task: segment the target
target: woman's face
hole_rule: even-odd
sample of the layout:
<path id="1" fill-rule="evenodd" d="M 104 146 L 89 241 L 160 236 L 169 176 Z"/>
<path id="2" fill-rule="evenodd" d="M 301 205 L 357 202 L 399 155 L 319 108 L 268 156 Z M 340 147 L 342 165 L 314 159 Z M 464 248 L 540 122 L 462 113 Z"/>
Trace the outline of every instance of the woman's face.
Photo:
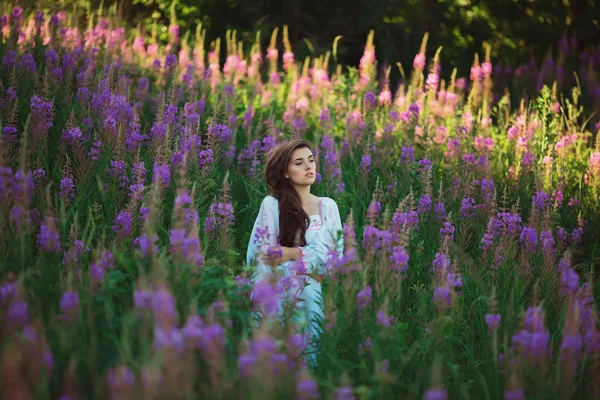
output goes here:
<path id="1" fill-rule="evenodd" d="M 315 182 L 316 176 L 316 164 L 314 156 L 312 152 L 309 148 L 304 147 L 294 150 L 289 160 L 287 168 L 286 175 L 294 185 L 301 186 L 310 186 Z"/>

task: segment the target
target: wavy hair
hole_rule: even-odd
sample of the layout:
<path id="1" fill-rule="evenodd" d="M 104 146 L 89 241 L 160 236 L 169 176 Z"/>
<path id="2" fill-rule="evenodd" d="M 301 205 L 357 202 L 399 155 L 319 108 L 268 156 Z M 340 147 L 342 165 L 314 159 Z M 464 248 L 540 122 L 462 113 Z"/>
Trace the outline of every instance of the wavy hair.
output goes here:
<path id="1" fill-rule="evenodd" d="M 311 144 L 307 141 L 303 139 L 297 139 L 281 144 L 270 151 L 264 170 L 265 181 L 271 195 L 277 199 L 279 203 L 279 230 L 280 234 L 279 238 L 281 246 L 293 247 L 306 245 L 305 234 L 310 221 L 308 214 L 304 211 L 299 193 L 293 186 L 290 180 L 285 178 L 286 170 L 292 155 L 295 150 L 301 148 L 312 148 Z"/>

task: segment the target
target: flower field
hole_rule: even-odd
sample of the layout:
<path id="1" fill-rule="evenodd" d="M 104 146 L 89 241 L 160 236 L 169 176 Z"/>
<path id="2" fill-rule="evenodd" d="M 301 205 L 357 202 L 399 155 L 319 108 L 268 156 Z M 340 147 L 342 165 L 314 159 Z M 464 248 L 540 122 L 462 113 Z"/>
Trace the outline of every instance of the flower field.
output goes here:
<path id="1" fill-rule="evenodd" d="M 4 399 L 258 398 L 339 399 L 395 398 L 535 399 L 598 398 L 600 394 L 600 332 L 597 318 L 598 268 L 600 264 L 600 81 L 600 48 L 578 49 L 575 38 L 565 38 L 541 65 L 494 66 L 488 49 L 475 57 L 471 71 L 442 71 L 444 49 L 431 49 L 426 36 L 412 66 L 397 65 L 403 78 L 398 89 L 390 87 L 389 70 L 376 61 L 372 35 L 368 39 L 359 66 L 337 65 L 335 40 L 330 53 L 296 61 L 284 27 L 271 32 L 270 46 L 246 45 L 232 31 L 222 40 L 205 44 L 206 31 L 182 32 L 171 23 L 169 43 L 159 43 L 135 29 L 120 27 L 115 13 L 91 17 L 83 30 L 69 13 L 25 15 L 18 6 L 0 18 L 0 392 Z M 324 333 L 313 346 L 288 323 L 254 310 L 277 310 L 273 300 L 284 283 L 263 284 L 251 299 L 250 267 L 244 262 L 254 220 L 267 191 L 262 174 L 267 152 L 282 141 L 302 137 L 313 143 L 319 171 L 312 193 L 336 200 L 344 225 L 344 257 L 329 256 L 323 288 L 324 321 L 315 321 Z M 316 366 L 306 362 L 307 347 L 318 349 Z"/>

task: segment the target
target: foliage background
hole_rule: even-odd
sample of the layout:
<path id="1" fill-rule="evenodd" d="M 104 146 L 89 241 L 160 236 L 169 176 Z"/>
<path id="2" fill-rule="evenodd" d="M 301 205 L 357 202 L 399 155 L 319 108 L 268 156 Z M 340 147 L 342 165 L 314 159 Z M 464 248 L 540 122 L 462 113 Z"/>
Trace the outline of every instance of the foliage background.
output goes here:
<path id="1" fill-rule="evenodd" d="M 418 52 L 424 33 L 428 31 L 431 48 L 443 47 L 441 77 L 448 78 L 455 67 L 460 71 L 468 71 L 472 63 L 473 53 L 483 54 L 483 45 L 491 45 L 491 56 L 495 63 L 513 66 L 535 59 L 539 63 L 548 54 L 557 54 L 556 46 L 563 35 L 576 37 L 580 48 L 600 44 L 600 22 L 594 0 L 329 0 L 325 1 L 295 0 L 122 0 L 118 5 L 123 22 L 130 26 L 138 26 L 150 33 L 154 24 L 161 27 L 156 33 L 157 37 L 166 42 L 168 35 L 168 27 L 173 9 L 182 33 L 188 30 L 193 33 L 200 22 L 207 31 L 207 44 L 219 37 L 224 39 L 227 29 L 238 30 L 238 39 L 246 41 L 248 50 L 259 30 L 262 34 L 261 39 L 265 49 L 274 27 L 288 25 L 291 45 L 299 61 L 307 56 L 323 54 L 330 49 L 336 36 L 344 36 L 338 46 L 338 62 L 345 65 L 358 65 L 368 33 L 373 29 L 377 59 L 392 63 L 401 62 L 405 67 L 411 65 L 414 55 Z M 57 11 L 77 7 L 84 27 L 89 12 L 112 5 L 109 1 L 87 0 L 24 0 L 4 3 L 8 11 L 15 3 L 24 8 L 26 13 L 38 9 Z M 391 83 L 397 83 L 401 75 L 396 68 L 392 68 Z M 226 55 L 223 51 L 221 57 L 223 62 Z"/>

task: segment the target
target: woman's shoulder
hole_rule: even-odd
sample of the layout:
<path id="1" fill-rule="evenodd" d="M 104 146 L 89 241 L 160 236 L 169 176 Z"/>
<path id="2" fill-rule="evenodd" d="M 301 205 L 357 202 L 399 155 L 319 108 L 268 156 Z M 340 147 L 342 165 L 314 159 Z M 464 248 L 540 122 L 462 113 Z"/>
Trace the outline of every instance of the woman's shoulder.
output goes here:
<path id="1" fill-rule="evenodd" d="M 336 201 L 329 197 L 320 197 L 322 204 L 325 210 L 326 211 L 333 210 L 337 210 L 338 208 Z"/>
<path id="2" fill-rule="evenodd" d="M 337 207 L 337 203 L 334 200 L 329 197 L 320 197 L 321 200 L 323 204 L 332 205 L 336 205 Z"/>
<path id="3" fill-rule="evenodd" d="M 278 199 L 271 195 L 267 195 L 262 201 L 263 205 L 268 206 L 274 206 L 278 205 Z"/>

